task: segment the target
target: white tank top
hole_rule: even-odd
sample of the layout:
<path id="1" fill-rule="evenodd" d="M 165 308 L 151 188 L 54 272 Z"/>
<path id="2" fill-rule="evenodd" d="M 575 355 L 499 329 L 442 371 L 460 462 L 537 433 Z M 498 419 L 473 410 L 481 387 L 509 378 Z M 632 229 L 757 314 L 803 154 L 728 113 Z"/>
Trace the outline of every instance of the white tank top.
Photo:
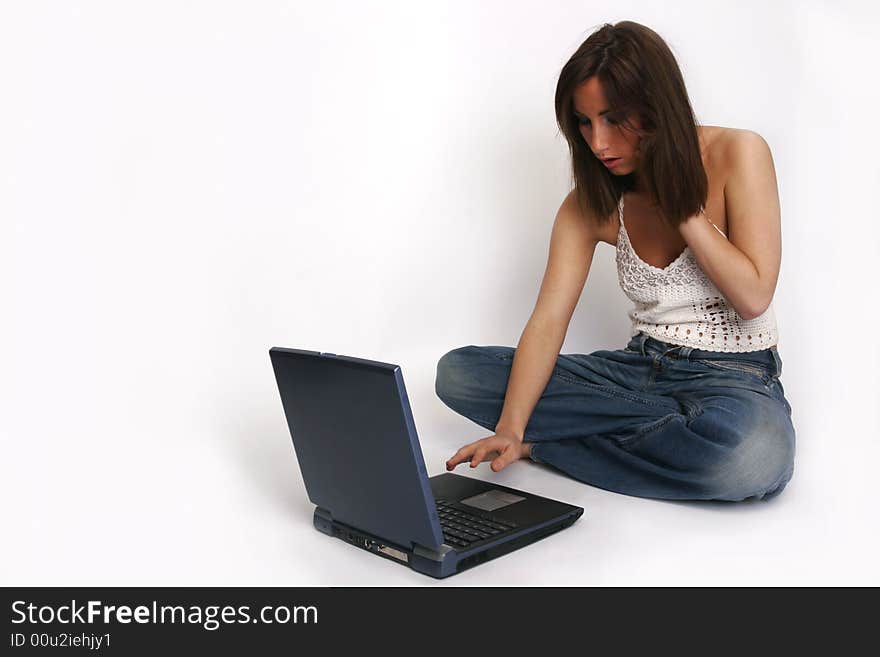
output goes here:
<path id="1" fill-rule="evenodd" d="M 621 195 L 619 206 L 620 224 L 617 243 L 616 256 L 619 283 L 624 292 L 635 304 L 629 315 L 632 325 L 632 336 L 641 331 L 659 340 L 673 344 L 689 346 L 697 349 L 724 352 L 745 352 L 762 350 L 777 344 L 777 327 L 772 303 L 761 315 L 751 320 L 742 319 L 700 268 L 689 246 L 670 264 L 662 269 L 642 261 L 635 252 L 629 240 L 624 224 L 624 201 Z M 718 231 L 727 239 L 723 232 L 715 226 Z"/>

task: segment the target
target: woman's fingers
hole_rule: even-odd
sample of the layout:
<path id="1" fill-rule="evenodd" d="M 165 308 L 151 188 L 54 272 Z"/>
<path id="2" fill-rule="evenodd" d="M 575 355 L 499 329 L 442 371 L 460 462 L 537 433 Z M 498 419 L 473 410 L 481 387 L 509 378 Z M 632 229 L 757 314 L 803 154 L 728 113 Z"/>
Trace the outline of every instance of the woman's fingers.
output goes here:
<path id="1" fill-rule="evenodd" d="M 470 461 L 470 467 L 473 468 L 477 466 L 483 459 L 484 454 L 485 456 L 486 448 L 483 446 L 478 446 L 475 451 Z"/>
<path id="2" fill-rule="evenodd" d="M 470 467 L 474 468 L 483 461 L 491 461 L 490 467 L 494 472 L 498 472 L 514 461 L 522 457 L 522 443 L 518 441 L 513 436 L 501 435 L 503 436 L 493 435 L 466 445 L 459 449 L 446 463 L 447 470 L 451 470 L 466 460 L 470 462 Z"/>
<path id="3" fill-rule="evenodd" d="M 490 446 L 483 445 L 478 447 L 471 460 L 470 467 L 476 467 L 481 462 L 489 460 L 490 461 L 497 457 L 498 452 Z"/>
<path id="4" fill-rule="evenodd" d="M 452 469 L 460 463 L 471 456 L 476 448 L 476 443 L 472 443 L 461 448 L 447 461 L 447 469 Z"/>
<path id="5" fill-rule="evenodd" d="M 477 451 L 484 439 L 467 445 L 466 445 L 459 449 L 451 459 L 446 463 L 449 470 L 461 463 L 468 460 L 472 461 L 475 456 Z"/>
<path id="6" fill-rule="evenodd" d="M 494 472 L 498 472 L 515 460 L 519 459 L 518 450 L 514 447 L 516 446 L 508 444 L 506 448 L 502 450 L 500 454 L 492 460 L 490 467 Z"/>
<path id="7" fill-rule="evenodd" d="M 494 460 L 504 448 L 504 441 L 496 436 L 492 436 L 464 446 L 457 451 L 446 463 L 447 469 L 451 470 L 460 463 L 469 460 L 472 468 L 477 466 L 480 462 L 488 460 Z"/>

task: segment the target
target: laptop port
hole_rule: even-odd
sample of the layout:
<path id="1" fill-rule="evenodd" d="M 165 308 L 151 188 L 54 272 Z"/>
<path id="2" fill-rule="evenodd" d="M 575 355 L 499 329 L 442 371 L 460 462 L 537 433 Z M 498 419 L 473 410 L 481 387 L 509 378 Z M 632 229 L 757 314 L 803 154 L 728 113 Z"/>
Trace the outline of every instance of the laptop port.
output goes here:
<path id="1" fill-rule="evenodd" d="M 408 556 L 405 552 L 383 545 L 379 545 L 378 550 L 379 552 L 390 556 L 398 560 L 408 563 Z"/>

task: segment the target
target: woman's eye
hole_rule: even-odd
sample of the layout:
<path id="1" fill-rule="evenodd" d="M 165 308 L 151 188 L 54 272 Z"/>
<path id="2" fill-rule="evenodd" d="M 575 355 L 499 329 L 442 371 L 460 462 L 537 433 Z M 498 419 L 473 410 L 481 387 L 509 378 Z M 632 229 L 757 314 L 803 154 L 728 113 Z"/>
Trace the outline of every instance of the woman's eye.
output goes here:
<path id="1" fill-rule="evenodd" d="M 617 125 L 619 121 L 615 118 L 608 116 L 610 117 L 605 117 L 607 122 L 612 125 Z M 590 125 L 590 120 L 585 118 L 578 118 L 578 123 L 581 125 Z"/>

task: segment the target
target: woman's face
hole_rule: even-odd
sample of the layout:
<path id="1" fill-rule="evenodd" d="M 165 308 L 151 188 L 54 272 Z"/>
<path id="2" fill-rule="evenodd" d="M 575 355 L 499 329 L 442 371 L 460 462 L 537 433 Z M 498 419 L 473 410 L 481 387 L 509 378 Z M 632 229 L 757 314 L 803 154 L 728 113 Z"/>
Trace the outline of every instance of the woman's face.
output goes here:
<path id="1" fill-rule="evenodd" d="M 625 129 L 621 124 L 626 117 L 607 107 L 605 96 L 597 76 L 593 76 L 576 89 L 573 96 L 575 115 L 579 122 L 579 131 L 597 159 L 618 158 L 606 165 L 614 176 L 628 174 L 638 169 L 640 162 L 638 147 L 641 138 L 635 133 Z M 637 116 L 629 116 L 631 122 L 638 130 L 642 127 Z"/>

